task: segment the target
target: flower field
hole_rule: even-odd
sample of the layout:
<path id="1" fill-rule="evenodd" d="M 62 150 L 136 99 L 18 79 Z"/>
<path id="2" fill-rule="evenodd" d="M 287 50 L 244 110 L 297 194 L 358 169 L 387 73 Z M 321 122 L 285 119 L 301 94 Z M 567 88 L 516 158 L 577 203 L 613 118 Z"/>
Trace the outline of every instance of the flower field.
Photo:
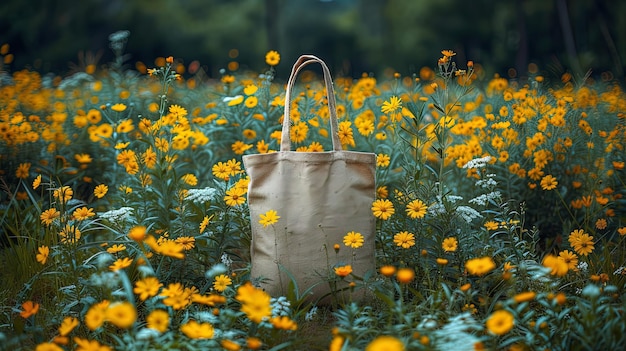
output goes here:
<path id="1" fill-rule="evenodd" d="M 349 264 L 333 267 L 327 282 L 347 281 L 354 297 L 324 305 L 306 299 L 306 287 L 296 287 L 286 296 L 268 296 L 250 276 L 251 220 L 269 226 L 280 224 L 280 214 L 275 211 L 250 219 L 247 204 L 248 178 L 240 160 L 243 155 L 278 151 L 285 96 L 285 82 L 276 76 L 276 65 L 287 65 L 274 50 L 266 54 L 266 72 L 246 72 L 233 65 L 217 79 L 208 79 L 199 66 L 169 57 L 130 66 L 120 51 L 115 62 L 60 78 L 26 70 L 9 70 L 9 46 L 1 47 L 5 65 L 0 67 L 0 212 L 1 228 L 0 350 L 428 350 L 616 350 L 626 348 L 626 169 L 626 95 L 621 85 L 609 79 L 564 75 L 548 80 L 531 65 L 526 79 L 487 78 L 477 62 L 456 62 L 454 52 L 445 49 L 432 68 L 424 67 L 414 75 L 334 77 L 341 143 L 346 150 L 373 152 L 377 155 L 377 189 L 371 215 L 376 217 L 376 272 L 357 277 Z M 291 141 L 301 153 L 330 151 L 328 113 L 322 79 L 314 69 L 300 75 L 292 111 Z M 358 250 L 370 236 L 352 231 L 333 250 Z"/>

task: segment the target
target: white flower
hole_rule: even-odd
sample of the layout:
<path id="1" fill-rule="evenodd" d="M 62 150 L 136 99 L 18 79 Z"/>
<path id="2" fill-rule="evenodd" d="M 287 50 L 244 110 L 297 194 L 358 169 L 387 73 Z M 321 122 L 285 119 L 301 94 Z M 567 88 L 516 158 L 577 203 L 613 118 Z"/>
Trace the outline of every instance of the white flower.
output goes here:
<path id="1" fill-rule="evenodd" d="M 108 212 L 98 213 L 99 217 L 108 220 L 112 222 L 125 221 L 130 219 L 130 218 L 133 214 L 134 209 L 130 207 L 121 207 L 120 209 L 107 211 Z"/>
<path id="2" fill-rule="evenodd" d="M 476 182 L 475 184 L 477 187 L 486 188 L 492 188 L 496 186 L 497 184 L 497 182 L 491 177 L 490 176 L 492 175 L 487 175 L 485 179 L 481 179 Z"/>
<path id="3" fill-rule="evenodd" d="M 460 206 L 456 208 L 456 213 L 468 223 L 472 222 L 475 218 L 481 218 L 483 217 L 479 212 L 472 208 L 468 206 Z"/>
<path id="4" fill-rule="evenodd" d="M 486 166 L 486 164 L 490 162 L 492 158 L 491 156 L 487 156 L 485 157 L 473 159 L 466 163 L 462 168 L 481 168 Z"/>
<path id="5" fill-rule="evenodd" d="M 243 96 L 241 95 L 237 95 L 233 97 L 225 97 L 223 98 L 223 102 L 227 103 L 231 101 L 236 99 L 243 98 Z"/>
<path id="6" fill-rule="evenodd" d="M 156 339 L 160 334 L 161 333 L 157 330 L 149 328 L 143 328 L 137 332 L 136 337 L 137 340 L 145 340 Z"/>
<path id="7" fill-rule="evenodd" d="M 270 302 L 272 309 L 272 315 L 273 317 L 284 316 L 289 316 L 290 312 L 290 303 L 285 296 L 281 296 L 277 298 L 271 298 Z"/>
<path id="8" fill-rule="evenodd" d="M 317 313 L 317 306 L 314 306 L 306 313 L 305 318 L 306 321 L 312 321 L 314 317 Z"/>
<path id="9" fill-rule="evenodd" d="M 225 253 L 223 253 L 220 259 L 221 259 L 222 264 L 226 266 L 226 267 L 230 267 L 233 262 L 231 258 Z"/>
<path id="10" fill-rule="evenodd" d="M 185 198 L 187 200 L 196 203 L 201 204 L 210 201 L 214 199 L 217 192 L 216 188 L 207 187 L 202 189 L 189 189 Z"/>
<path id="11" fill-rule="evenodd" d="M 205 274 L 206 277 L 210 279 L 218 275 L 226 273 L 228 271 L 227 266 L 221 263 L 220 263 L 211 267 Z"/>
<path id="12" fill-rule="evenodd" d="M 475 335 L 483 328 L 471 315 L 472 314 L 466 312 L 452 317 L 441 329 L 434 331 L 433 343 L 435 344 L 435 349 L 440 350 L 452 350 L 465 351 L 463 350 L 473 351 L 476 343 L 480 341 Z"/>
<path id="13" fill-rule="evenodd" d="M 484 194 L 469 200 L 470 203 L 475 204 L 481 206 L 485 206 L 489 201 L 494 200 L 500 200 L 501 198 L 501 193 L 498 191 L 494 191 L 487 194 Z"/>

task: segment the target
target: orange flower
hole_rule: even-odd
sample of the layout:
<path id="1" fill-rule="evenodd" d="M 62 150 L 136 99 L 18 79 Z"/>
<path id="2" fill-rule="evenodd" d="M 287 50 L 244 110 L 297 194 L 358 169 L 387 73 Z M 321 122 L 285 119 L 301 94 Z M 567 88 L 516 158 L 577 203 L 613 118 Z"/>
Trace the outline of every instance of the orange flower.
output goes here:
<path id="1" fill-rule="evenodd" d="M 391 277 L 392 276 L 396 273 L 396 269 L 395 267 L 390 265 L 385 265 L 387 266 L 382 266 L 380 269 L 380 273 L 385 276 L 387 277 Z"/>
<path id="2" fill-rule="evenodd" d="M 352 269 L 351 265 L 346 265 L 344 266 L 334 267 L 335 274 L 341 277 L 345 277 L 352 273 Z"/>
<path id="3" fill-rule="evenodd" d="M 22 305 L 23 311 L 20 312 L 20 316 L 24 317 L 22 318 L 27 318 L 31 316 L 36 314 L 38 311 L 40 306 L 39 304 L 29 300 L 29 301 L 24 302 Z"/>
<path id="4" fill-rule="evenodd" d="M 415 276 L 415 272 L 413 269 L 409 268 L 402 268 L 397 271 L 397 275 L 396 278 L 399 282 L 403 284 L 407 284 L 411 282 L 414 278 Z"/>

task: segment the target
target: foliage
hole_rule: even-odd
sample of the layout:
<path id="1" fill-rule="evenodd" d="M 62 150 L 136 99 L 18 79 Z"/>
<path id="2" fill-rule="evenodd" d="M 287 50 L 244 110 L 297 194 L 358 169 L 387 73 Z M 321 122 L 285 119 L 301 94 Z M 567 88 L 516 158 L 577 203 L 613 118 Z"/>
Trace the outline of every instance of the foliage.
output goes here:
<path id="1" fill-rule="evenodd" d="M 199 73 L 184 79 L 183 69 L 194 71 L 172 57 L 157 59 L 157 66 L 129 70 L 124 49 L 129 35 L 121 31 L 110 36 L 114 59 L 107 67 L 79 73 L 65 79 L 49 79 L 29 70 L 6 72 L 0 88 L 1 198 L 2 243 L 3 283 L 0 295 L 0 349 L 216 349 L 299 349 L 316 345 L 333 350 L 415 349 L 420 350 L 540 349 L 571 350 L 595 348 L 620 349 L 626 344 L 623 321 L 624 306 L 626 218 L 624 202 L 624 163 L 626 94 L 612 81 L 577 80 L 565 73 L 560 84 L 549 84 L 534 71 L 525 85 L 498 77 L 481 81 L 482 70 L 471 61 L 458 68 L 453 51 L 444 50 L 434 70 L 425 66 L 414 76 L 378 80 L 375 76 L 335 79 L 341 140 L 345 149 L 377 153 L 377 201 L 371 205 L 377 220 L 376 239 L 378 270 L 360 278 L 350 274 L 351 267 L 337 267 L 329 282 L 344 280 L 352 283 L 348 301 L 336 301 L 333 308 L 305 300 L 306 287 L 295 287 L 288 295 L 271 297 L 253 285 L 249 272 L 250 220 L 246 204 L 248 181 L 240 156 L 278 150 L 285 87 L 275 80 L 278 53 L 268 53 L 264 73 L 225 72 L 217 82 Z M 327 110 L 322 83 L 313 71 L 306 71 L 297 87 L 291 139 L 299 152 L 329 150 Z M 359 249 L 362 237 L 351 232 L 335 250 Z M 267 226 L 280 221 L 280 213 L 262 219 Z"/>
<path id="2" fill-rule="evenodd" d="M 429 63 L 440 47 L 453 48 L 463 60 L 474 59 L 484 65 L 487 72 L 498 72 L 516 79 L 525 79 L 528 64 L 536 64 L 551 73 L 546 78 L 555 79 L 568 70 L 581 77 L 589 69 L 598 74 L 608 71 L 623 80 L 626 60 L 626 24 L 619 19 L 626 6 L 623 2 L 604 0 L 571 2 L 565 1 L 517 0 L 464 2 L 451 0 L 392 0 L 388 1 L 366 0 L 319 1 L 303 0 L 188 0 L 181 2 L 166 0 L 109 1 L 85 0 L 78 3 L 66 0 L 51 3 L 45 0 L 31 0 L 30 2 L 6 1 L 0 4 L 0 29 L 2 41 L 14 46 L 16 67 L 32 66 L 39 71 L 59 73 L 70 67 L 73 73 L 91 64 L 111 61 L 111 54 L 101 47 L 110 32 L 127 29 L 132 33 L 131 44 L 133 59 L 151 65 L 155 57 L 168 53 L 200 62 L 210 76 L 219 76 L 218 70 L 232 64 L 257 71 L 264 68 L 258 58 L 269 49 L 278 50 L 289 61 L 294 61 L 300 53 L 312 53 L 324 59 L 334 71 L 357 78 L 363 72 L 374 72 L 381 76 L 389 67 L 410 75 Z M 277 67 L 281 74 L 287 75 L 289 67 Z"/>

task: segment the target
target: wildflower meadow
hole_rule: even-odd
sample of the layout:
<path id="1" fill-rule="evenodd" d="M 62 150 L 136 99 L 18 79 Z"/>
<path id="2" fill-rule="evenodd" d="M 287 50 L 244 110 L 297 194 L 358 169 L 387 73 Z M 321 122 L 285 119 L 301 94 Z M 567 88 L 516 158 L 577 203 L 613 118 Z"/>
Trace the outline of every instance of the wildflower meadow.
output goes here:
<path id="1" fill-rule="evenodd" d="M 212 79 L 196 64 L 173 57 L 158 57 L 153 64 L 128 62 L 124 49 L 128 33 L 120 32 L 109 37 L 116 59 L 102 66 L 89 65 L 64 78 L 12 67 L 9 45 L 1 46 L 0 87 L 0 265 L 0 350 L 369 350 L 626 350 L 626 169 L 626 94 L 621 83 L 601 74 L 544 76 L 536 65 L 516 79 L 486 75 L 479 62 L 457 62 L 455 52 L 447 50 L 413 75 L 334 77 L 339 121 L 338 135 L 344 149 L 376 153 L 376 199 L 370 206 L 376 221 L 376 270 L 357 277 L 350 262 L 330 268 L 335 274 L 321 284 L 348 283 L 349 291 L 325 304 L 307 298 L 308 287 L 293 285 L 287 296 L 269 296 L 250 275 L 251 221 L 267 226 L 280 226 L 281 214 L 274 210 L 250 219 L 246 197 L 249 183 L 241 156 L 279 150 L 285 95 L 285 77 L 276 76 L 277 65 L 291 66 L 275 51 L 267 52 L 264 72 L 248 72 L 233 65 Z M 314 67 L 301 74 L 293 94 L 291 141 L 299 153 L 331 151 L 325 89 L 319 72 Z M 329 251 L 358 250 L 364 245 L 364 234 L 351 231 Z"/>

